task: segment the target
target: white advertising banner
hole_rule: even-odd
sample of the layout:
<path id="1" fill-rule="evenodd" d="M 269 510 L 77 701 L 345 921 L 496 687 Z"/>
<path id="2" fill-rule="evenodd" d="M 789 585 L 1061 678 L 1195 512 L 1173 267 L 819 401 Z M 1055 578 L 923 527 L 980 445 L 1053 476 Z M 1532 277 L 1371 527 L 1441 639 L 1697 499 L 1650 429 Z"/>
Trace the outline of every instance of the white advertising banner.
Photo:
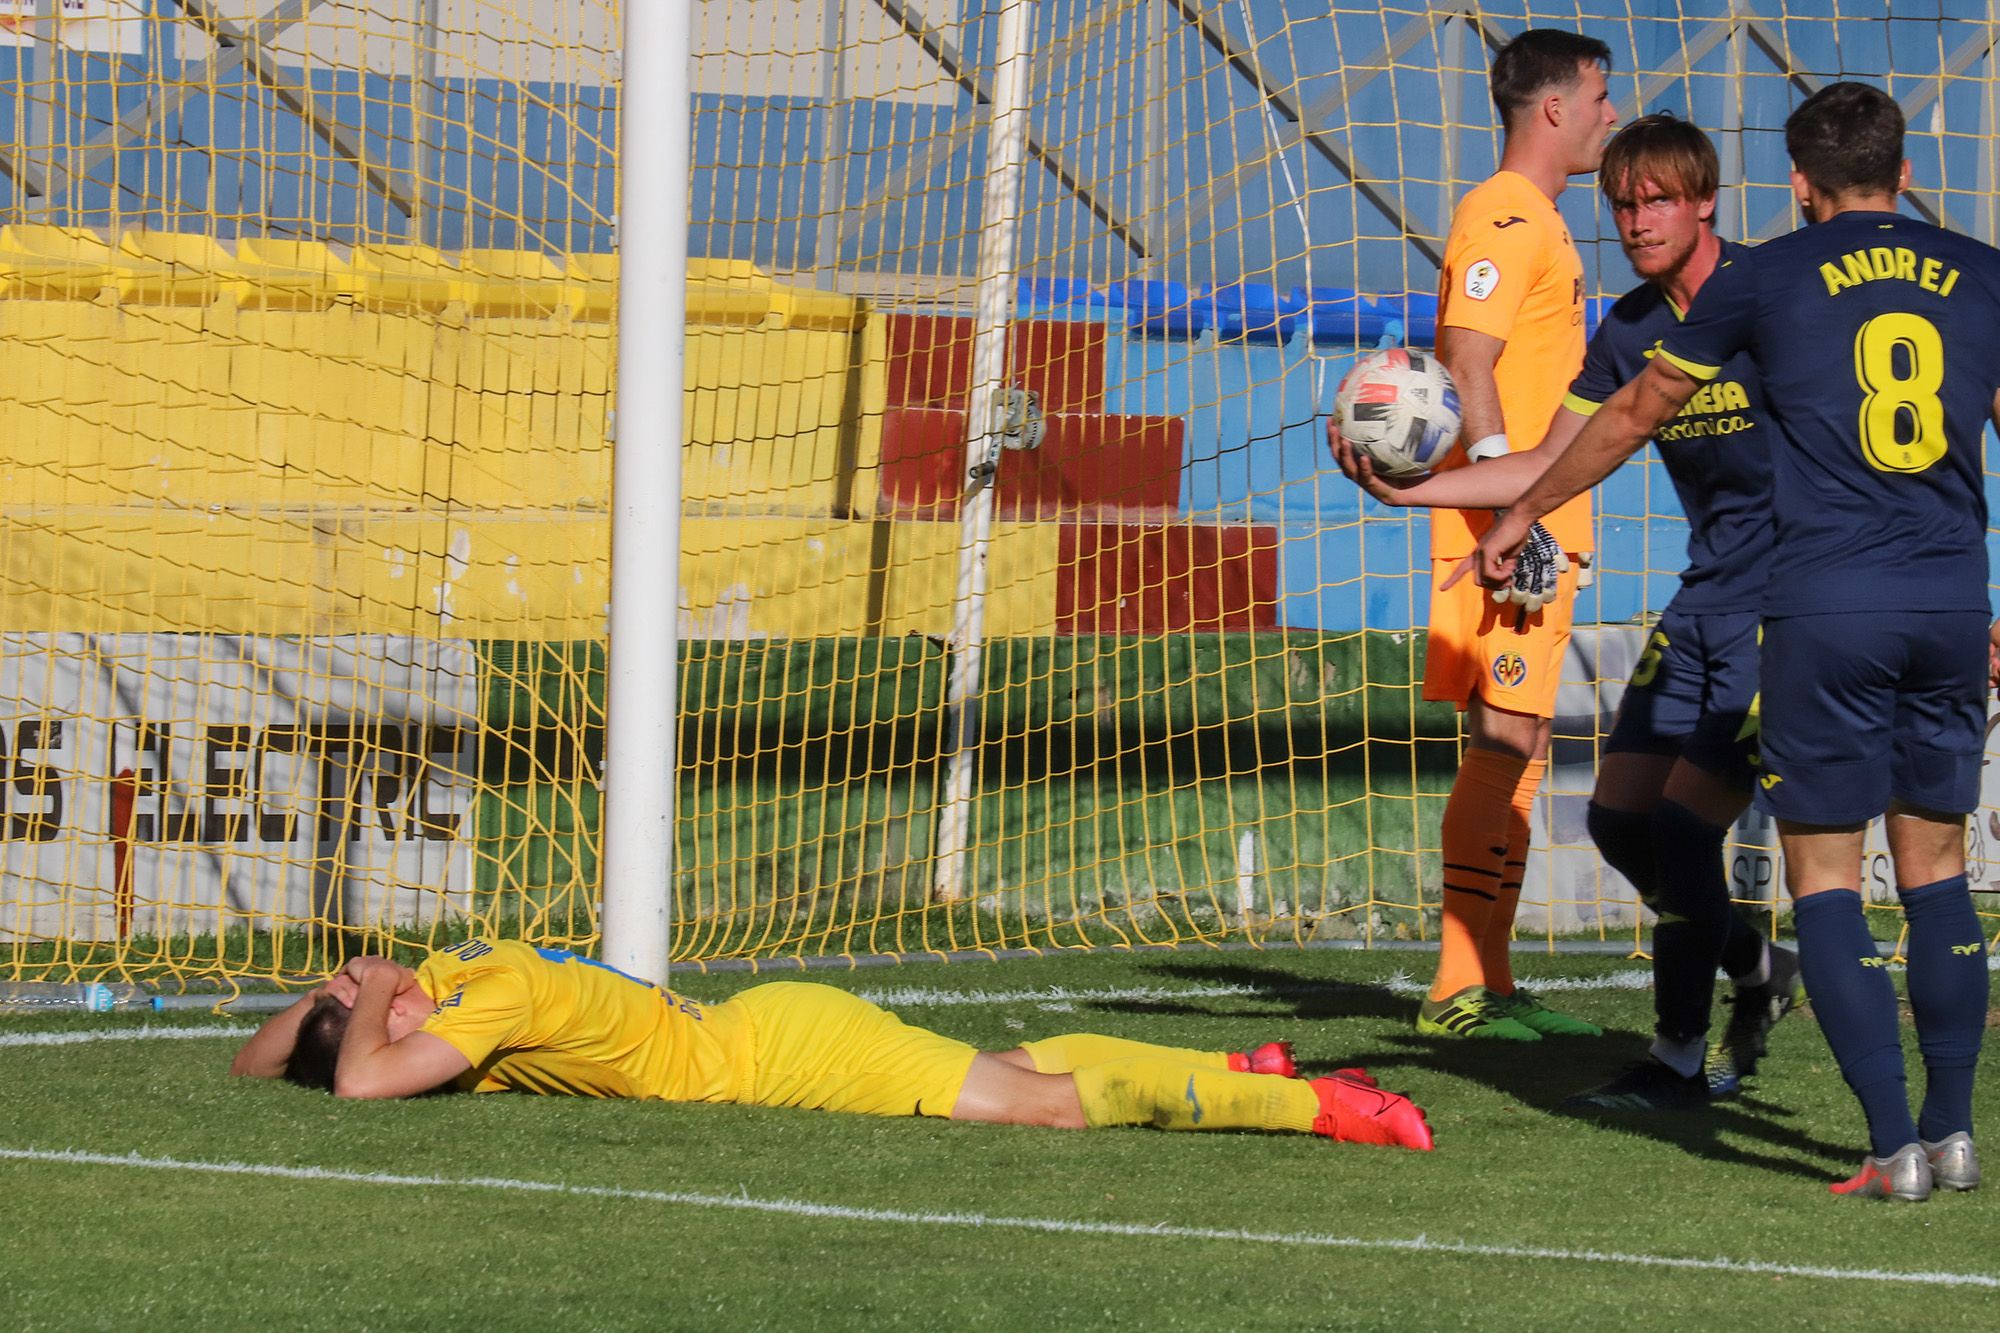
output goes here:
<path id="1" fill-rule="evenodd" d="M 1607 929 L 1629 929 L 1642 915 L 1634 890 L 1623 876 L 1602 864 L 1586 830 L 1587 803 L 1595 780 L 1596 737 L 1607 733 L 1648 630 L 1635 626 L 1582 626 L 1572 638 L 1558 700 L 1550 769 L 1532 816 L 1530 853 L 1517 923 L 1524 934 L 1570 933 Z M 1725 848 L 1729 887 L 1734 898 L 1753 902 L 1784 901 L 1776 833 L 1771 821 L 1752 808 L 1739 819 Z M 1995 739 L 2000 713 L 1989 715 L 1979 809 L 1968 826 L 1968 873 L 1974 889 L 2000 890 L 2000 752 Z M 1868 829 L 1861 888 L 1870 902 L 1894 902 L 1896 886 L 1880 819 Z"/>
<path id="2" fill-rule="evenodd" d="M 136 55 L 143 53 L 147 23 L 151 22 L 142 0 L 0 0 L 0 45 L 30 46 L 37 42 L 56 43 L 68 49 L 103 54 Z"/>
<path id="3" fill-rule="evenodd" d="M 320 923 L 343 926 L 463 915 L 469 902 L 478 717 L 478 660 L 467 645 L 380 635 L 308 640 L 208 635 L 4 635 L 0 645 L 0 940 L 61 937 L 84 940 Z"/>

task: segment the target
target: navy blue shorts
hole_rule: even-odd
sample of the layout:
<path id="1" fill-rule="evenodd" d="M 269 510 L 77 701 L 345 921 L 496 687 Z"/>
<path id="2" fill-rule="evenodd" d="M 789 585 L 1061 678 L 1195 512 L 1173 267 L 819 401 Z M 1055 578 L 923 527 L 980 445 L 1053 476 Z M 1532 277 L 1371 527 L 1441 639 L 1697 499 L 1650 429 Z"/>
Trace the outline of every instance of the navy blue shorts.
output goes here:
<path id="1" fill-rule="evenodd" d="M 1892 799 L 1940 814 L 1967 814 L 1978 807 L 1988 688 L 1988 619 L 1984 612 L 1850 612 L 1775 618 L 1765 622 L 1762 647 L 1761 768 L 1755 795 L 1758 808 L 1777 818 L 1822 826 L 1861 823 L 1885 812 Z"/>
<path id="2" fill-rule="evenodd" d="M 1604 751 L 1678 756 L 1739 790 L 1751 789 L 1757 728 L 1752 718 L 1758 687 L 1758 614 L 1751 612 L 1728 614 L 1677 613 L 1670 604 L 1653 631 L 1628 683 Z"/>

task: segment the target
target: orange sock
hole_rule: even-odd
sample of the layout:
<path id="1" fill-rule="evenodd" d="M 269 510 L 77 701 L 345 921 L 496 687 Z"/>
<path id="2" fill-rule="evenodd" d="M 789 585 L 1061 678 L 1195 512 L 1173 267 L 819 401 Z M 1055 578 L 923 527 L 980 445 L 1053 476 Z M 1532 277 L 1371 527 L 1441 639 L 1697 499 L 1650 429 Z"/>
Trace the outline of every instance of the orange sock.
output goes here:
<path id="1" fill-rule="evenodd" d="M 1527 761 L 1509 801 L 1513 818 L 1499 893 L 1481 939 L 1481 957 L 1486 987 L 1503 996 L 1515 990 L 1510 949 L 1512 930 L 1523 883 L 1529 838 L 1531 807 L 1545 774 L 1547 760 Z"/>
<path id="2" fill-rule="evenodd" d="M 1428 995 L 1438 1001 L 1470 986 L 1487 984 L 1481 952 L 1488 926 L 1501 897 L 1504 864 L 1512 841 L 1511 825 L 1517 818 L 1512 801 L 1529 763 L 1516 756 L 1495 750 L 1467 749 L 1443 814 L 1441 837 L 1443 873 L 1441 948 L 1438 970 Z"/>

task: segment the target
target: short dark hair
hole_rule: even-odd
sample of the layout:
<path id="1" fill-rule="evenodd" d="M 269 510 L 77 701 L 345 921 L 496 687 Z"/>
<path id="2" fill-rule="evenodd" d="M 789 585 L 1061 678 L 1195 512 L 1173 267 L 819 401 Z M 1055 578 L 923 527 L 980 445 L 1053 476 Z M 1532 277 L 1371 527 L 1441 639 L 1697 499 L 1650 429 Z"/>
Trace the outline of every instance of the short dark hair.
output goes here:
<path id="1" fill-rule="evenodd" d="M 1888 93 L 1871 85 L 1850 81 L 1832 83 L 1807 98 L 1788 118 L 1785 125 L 1786 148 L 1796 168 L 1817 190 L 1834 195 L 1895 192 L 1901 181 L 1905 120 L 1900 106 Z"/>
<path id="2" fill-rule="evenodd" d="M 285 1079 L 300 1086 L 330 1092 L 334 1091 L 337 1062 L 351 1012 L 349 1008 L 332 995 L 323 995 L 314 1004 L 301 1022 L 292 1054 L 284 1072 Z"/>
<path id="3" fill-rule="evenodd" d="M 1650 179 L 1675 199 L 1698 200 L 1714 198 L 1720 183 L 1719 159 L 1712 142 L 1699 128 L 1667 111 L 1640 117 L 1619 130 L 1606 144 L 1599 170 L 1599 187 L 1609 203 L 1633 199 L 1645 180 Z"/>
<path id="4" fill-rule="evenodd" d="M 1503 124 L 1510 123 L 1515 115 L 1529 107 L 1548 90 L 1573 86 L 1579 78 L 1579 66 L 1594 62 L 1609 71 L 1612 60 L 1610 48 L 1600 40 L 1562 29 L 1530 28 L 1512 39 L 1497 54 L 1490 70 L 1489 87 Z"/>

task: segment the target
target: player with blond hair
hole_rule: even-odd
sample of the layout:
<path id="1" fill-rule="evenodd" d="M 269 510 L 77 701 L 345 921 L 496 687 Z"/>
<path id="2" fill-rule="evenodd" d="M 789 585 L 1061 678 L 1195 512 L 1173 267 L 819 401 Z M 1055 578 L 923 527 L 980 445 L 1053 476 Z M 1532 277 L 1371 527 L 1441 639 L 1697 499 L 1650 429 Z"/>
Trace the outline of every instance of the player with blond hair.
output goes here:
<path id="1" fill-rule="evenodd" d="M 1609 1083 L 1569 1099 L 1577 1109 L 1640 1111 L 1698 1108 L 1734 1093 L 1759 1064 L 1771 1026 L 1802 998 L 1795 955 L 1770 943 L 1731 903 L 1722 856 L 1726 831 L 1749 802 L 1755 744 L 1758 612 L 1772 541 L 1768 415 L 1755 365 L 1742 355 L 1731 362 L 1708 395 L 1662 427 L 1654 439 L 1689 521 L 1689 560 L 1679 590 L 1648 635 L 1601 754 L 1587 826 L 1605 861 L 1624 875 L 1658 916 L 1652 943 L 1657 1034 L 1648 1056 Z M 1714 147 L 1698 127 L 1665 113 L 1640 117 L 1612 136 L 1600 170 L 1600 186 L 1628 258 L 1644 282 L 1613 304 L 1590 343 L 1584 365 L 1545 439 L 1536 447 L 1412 482 L 1378 478 L 1364 459 L 1336 447 L 1343 470 L 1388 505 L 1509 506 L 1563 451 L 1608 397 L 1639 373 L 1719 264 L 1743 250 L 1715 234 L 1714 215 L 1720 170 Z M 1737 982 L 1725 1036 L 1712 1049 L 1707 1042 L 1717 966 Z"/>
<path id="2" fill-rule="evenodd" d="M 1805 985 L 1821 1028 L 1866 1120 L 1870 1146 L 1859 1173 L 1831 1187 L 1842 1195 L 1915 1201 L 1980 1183 L 1971 1107 L 1989 994 L 1986 943 L 1966 878 L 1965 817 L 1978 806 L 1989 684 L 1993 672 L 1982 433 L 2000 410 L 2000 250 L 1903 215 L 1895 205 L 1910 176 L 1901 108 L 1884 90 L 1852 81 L 1830 84 L 1802 102 L 1785 123 L 1793 192 L 1810 225 L 1721 264 L 1642 374 L 1610 398 L 1557 461 L 1483 538 L 1470 561 L 1484 579 L 1503 579 L 1535 518 L 1597 482 L 1746 352 L 1759 367 L 1772 420 L 1775 539 L 1762 601 L 1760 761 L 1755 800 L 1778 824 Z M 1860 889 L 1865 828 L 1883 814 L 1907 930 L 1908 998 L 1927 1079 L 1918 1114 L 1909 1108 L 1896 993 L 1865 917 Z"/>

